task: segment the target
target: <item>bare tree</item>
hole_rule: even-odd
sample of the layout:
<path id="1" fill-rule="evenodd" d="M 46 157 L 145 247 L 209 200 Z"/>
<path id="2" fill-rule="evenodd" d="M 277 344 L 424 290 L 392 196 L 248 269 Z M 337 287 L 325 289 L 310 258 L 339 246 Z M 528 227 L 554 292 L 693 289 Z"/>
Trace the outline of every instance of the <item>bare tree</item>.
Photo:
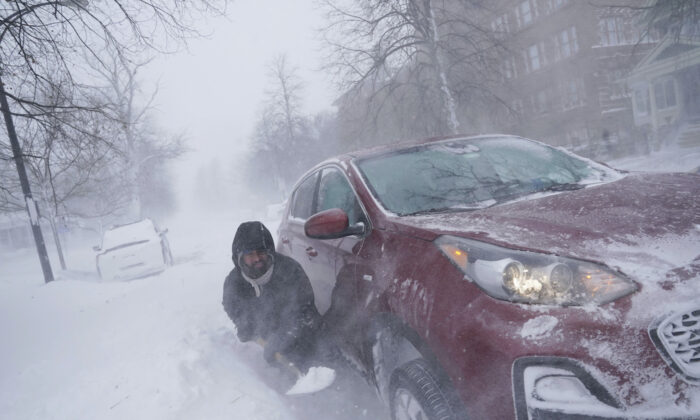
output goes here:
<path id="1" fill-rule="evenodd" d="M 39 198 L 41 212 L 40 217 L 48 222 L 51 228 L 62 268 L 66 268 L 59 232 L 59 224 L 65 225 L 65 220 L 72 215 L 67 209 L 68 204 L 77 198 L 89 195 L 94 190 L 97 176 L 109 162 L 112 150 L 107 144 L 96 140 L 100 133 L 96 118 L 100 115 L 91 112 L 72 109 L 49 113 L 29 119 L 20 120 L 18 129 L 27 140 L 23 144 L 24 156 L 31 186 Z M 0 196 L 0 208 L 12 211 L 20 210 L 24 205 L 20 188 L 17 182 L 11 182 L 17 177 L 3 171 L 0 176 L 4 184 L 8 186 Z M 41 96 L 43 103 L 52 104 L 58 109 L 68 101 L 59 84 L 54 84 L 52 92 L 42 92 Z"/>
<path id="2" fill-rule="evenodd" d="M 410 126 L 410 131 L 426 135 L 454 134 L 460 130 L 461 111 L 477 95 L 492 95 L 489 87 L 497 78 L 499 66 L 497 54 L 502 45 L 495 31 L 486 24 L 491 18 L 490 12 L 478 0 L 364 0 L 358 1 L 324 0 L 328 23 L 324 30 L 325 39 L 329 49 L 329 67 L 347 93 L 342 100 L 373 104 L 359 107 L 371 110 L 367 115 L 375 118 L 384 111 L 400 121 L 396 124 Z"/>
<path id="3" fill-rule="evenodd" d="M 299 157 L 298 151 L 312 145 L 310 121 L 302 112 L 301 93 L 303 89 L 303 84 L 297 74 L 296 68 L 290 67 L 285 56 L 281 55 L 275 58 L 269 66 L 269 74 L 270 86 L 266 93 L 266 100 L 253 134 L 253 161 L 261 163 L 253 167 L 258 171 L 267 171 L 267 178 L 271 180 L 277 193 L 284 195 L 290 185 L 302 171 L 312 164 L 308 156 Z M 298 157 L 294 159 L 289 158 L 294 155 Z"/>
<path id="4" fill-rule="evenodd" d="M 167 49 L 170 42 L 197 34 L 191 25 L 192 11 L 215 11 L 214 0 L 201 0 L 190 2 L 171 2 L 167 0 L 110 0 L 104 1 L 64 0 L 33 1 L 29 0 L 8 0 L 0 4 L 0 100 L 14 158 L 46 282 L 53 279 L 38 220 L 38 211 L 25 170 L 24 157 L 12 117 L 36 118 L 62 110 L 79 109 L 99 112 L 99 107 L 93 107 L 86 101 L 85 86 L 81 80 L 84 70 L 82 57 L 86 54 L 102 63 L 102 51 L 116 51 L 121 56 L 134 55 L 145 49 Z M 71 92 L 70 101 L 63 101 L 60 105 L 44 102 L 40 92 L 50 91 L 57 81 Z"/>
<path id="5" fill-rule="evenodd" d="M 67 218 L 73 215 L 68 209 L 70 200 L 90 193 L 95 181 L 92 175 L 100 170 L 100 166 L 108 160 L 109 151 L 105 147 L 100 148 L 101 143 L 95 141 L 88 136 L 81 133 L 72 132 L 56 120 L 49 129 L 39 126 L 35 137 L 37 150 L 32 153 L 36 156 L 26 160 L 32 179 L 36 183 L 42 211 L 41 216 L 49 222 L 61 266 L 65 271 L 66 265 L 60 232 L 60 226 L 67 226 Z M 74 112 L 73 118 L 77 117 Z"/>
<path id="6" fill-rule="evenodd" d="M 641 40 L 657 34 L 670 37 L 677 42 L 683 37 L 688 38 L 696 38 L 700 37 L 700 2 L 697 0 L 653 0 L 643 4 L 638 5 L 622 4 L 614 4 L 614 2 L 600 2 L 601 6 L 612 8 L 630 9 L 638 14 L 641 22 L 645 25 L 645 29 L 641 34 Z"/>
<path id="7" fill-rule="evenodd" d="M 9 0 L 0 4 L 0 71 L 5 82 L 9 96 L 21 110 L 15 110 L 18 115 L 29 116 L 54 110 L 55 106 L 40 101 L 35 95 L 40 87 L 53 84 L 57 79 L 81 88 L 81 78 L 85 70 L 85 56 L 91 56 L 95 62 L 104 62 L 104 52 L 111 53 L 115 51 L 122 56 L 134 55 L 148 49 L 162 51 L 169 50 L 175 41 L 198 35 L 192 24 L 193 11 L 219 11 L 215 3 L 219 0 L 200 0 L 189 2 L 173 2 L 166 0 L 116 0 L 100 1 L 78 0 L 53 0 L 43 1 Z M 80 101 L 85 96 L 75 95 L 76 103 L 61 106 L 90 106 Z"/>
<path id="8" fill-rule="evenodd" d="M 108 61 L 92 62 L 92 67 L 102 83 L 95 89 L 104 105 L 102 109 L 106 116 L 116 124 L 115 136 L 111 138 L 111 144 L 120 156 L 121 165 L 128 187 L 127 194 L 130 202 L 128 214 L 131 219 L 141 218 L 145 216 L 142 200 L 148 189 L 145 181 L 150 178 L 144 177 L 148 169 L 180 156 L 184 151 L 184 136 L 180 134 L 172 137 L 166 137 L 152 129 L 152 125 L 148 117 L 152 103 L 157 93 L 157 88 L 151 92 L 145 104 L 139 104 L 139 98 L 145 95 L 138 81 L 139 72 L 152 60 L 130 61 L 116 51 L 111 51 Z"/>

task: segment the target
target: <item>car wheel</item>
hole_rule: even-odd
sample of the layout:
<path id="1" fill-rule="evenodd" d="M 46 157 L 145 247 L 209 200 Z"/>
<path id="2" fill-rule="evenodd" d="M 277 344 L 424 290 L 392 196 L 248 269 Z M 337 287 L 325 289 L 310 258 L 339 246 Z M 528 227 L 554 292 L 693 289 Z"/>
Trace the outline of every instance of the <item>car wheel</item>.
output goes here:
<path id="1" fill-rule="evenodd" d="M 392 375 L 390 393 L 391 414 L 393 420 L 456 420 L 464 418 L 459 416 L 451 403 L 451 399 L 439 384 L 437 377 L 424 359 L 417 359 L 409 362 L 396 370 Z"/>

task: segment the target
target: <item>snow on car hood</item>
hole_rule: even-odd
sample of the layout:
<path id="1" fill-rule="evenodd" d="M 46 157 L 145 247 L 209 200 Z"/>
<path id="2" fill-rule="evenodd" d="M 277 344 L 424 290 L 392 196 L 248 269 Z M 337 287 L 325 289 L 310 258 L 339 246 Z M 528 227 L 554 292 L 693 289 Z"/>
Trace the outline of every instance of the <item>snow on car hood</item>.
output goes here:
<path id="1" fill-rule="evenodd" d="M 473 238 L 512 248 L 529 250 L 600 262 L 619 270 L 644 286 L 668 290 L 692 283 L 697 298 L 700 285 L 700 187 L 700 177 L 692 174 L 633 174 L 614 182 L 589 187 L 584 189 L 542 196 L 471 212 L 448 213 L 403 217 L 397 220 L 399 224 L 419 228 L 419 234 L 432 241 L 437 234 L 450 234 Z"/>
<path id="2" fill-rule="evenodd" d="M 138 222 L 120 226 L 112 229 L 105 232 L 102 247 L 105 250 L 110 250 L 125 245 L 137 243 L 145 241 L 159 239 L 152 221 L 148 219 L 145 219 Z"/>

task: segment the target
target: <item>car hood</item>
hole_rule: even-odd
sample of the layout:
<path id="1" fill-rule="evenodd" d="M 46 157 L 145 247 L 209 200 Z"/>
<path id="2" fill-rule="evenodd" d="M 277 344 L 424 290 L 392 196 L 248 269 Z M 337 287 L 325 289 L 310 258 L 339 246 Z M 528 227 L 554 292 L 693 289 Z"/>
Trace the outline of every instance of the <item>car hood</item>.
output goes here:
<path id="1" fill-rule="evenodd" d="M 568 192 L 534 195 L 527 199 L 472 212 L 434 214 L 398 218 L 397 229 L 430 241 L 442 233 L 472 238 L 512 248 L 548 253 L 600 262 L 620 271 L 641 283 L 676 282 L 700 277 L 700 177 L 693 174 L 631 174 L 617 181 Z"/>
<path id="2" fill-rule="evenodd" d="M 623 298 L 601 305 L 559 308 L 555 306 L 518 304 L 520 310 L 529 312 L 533 317 L 522 327 L 537 325 L 544 319 L 563 326 L 552 328 L 552 337 L 562 334 L 571 334 L 590 357 L 604 364 L 610 363 L 624 372 L 631 372 L 630 380 L 616 394 L 623 395 L 630 389 L 643 390 L 644 398 L 654 402 L 661 395 L 674 395 L 679 379 L 669 371 L 666 375 L 660 373 L 658 364 L 650 362 L 657 352 L 651 348 L 649 329 L 671 319 L 686 319 L 700 309 L 700 176 L 689 174 L 631 174 L 619 180 L 574 191 L 558 193 L 470 212 L 399 218 L 396 227 L 402 234 L 422 236 L 428 241 L 442 234 L 450 234 L 484 241 L 507 247 L 548 253 L 599 262 L 617 270 L 637 284 L 637 291 Z M 574 320 L 578 332 L 565 330 L 564 319 Z M 601 338 L 604 330 L 610 332 L 608 338 Z M 607 377 L 607 383 L 614 383 L 615 377 Z M 682 339 L 674 339 L 670 343 L 683 343 Z"/>

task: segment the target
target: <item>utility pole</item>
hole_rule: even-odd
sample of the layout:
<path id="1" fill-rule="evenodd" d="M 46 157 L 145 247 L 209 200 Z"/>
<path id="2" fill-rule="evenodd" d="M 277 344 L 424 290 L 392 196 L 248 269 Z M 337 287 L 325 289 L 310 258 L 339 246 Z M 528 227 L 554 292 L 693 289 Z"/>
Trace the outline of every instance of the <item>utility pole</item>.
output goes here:
<path id="1" fill-rule="evenodd" d="M 0 104 L 5 121 L 23 193 L 25 198 L 26 206 L 29 216 L 35 242 L 46 284 L 54 280 L 50 263 L 39 221 L 39 211 L 36 201 L 33 199 L 23 159 L 20 145 L 18 141 L 4 86 L 0 75 Z"/>

